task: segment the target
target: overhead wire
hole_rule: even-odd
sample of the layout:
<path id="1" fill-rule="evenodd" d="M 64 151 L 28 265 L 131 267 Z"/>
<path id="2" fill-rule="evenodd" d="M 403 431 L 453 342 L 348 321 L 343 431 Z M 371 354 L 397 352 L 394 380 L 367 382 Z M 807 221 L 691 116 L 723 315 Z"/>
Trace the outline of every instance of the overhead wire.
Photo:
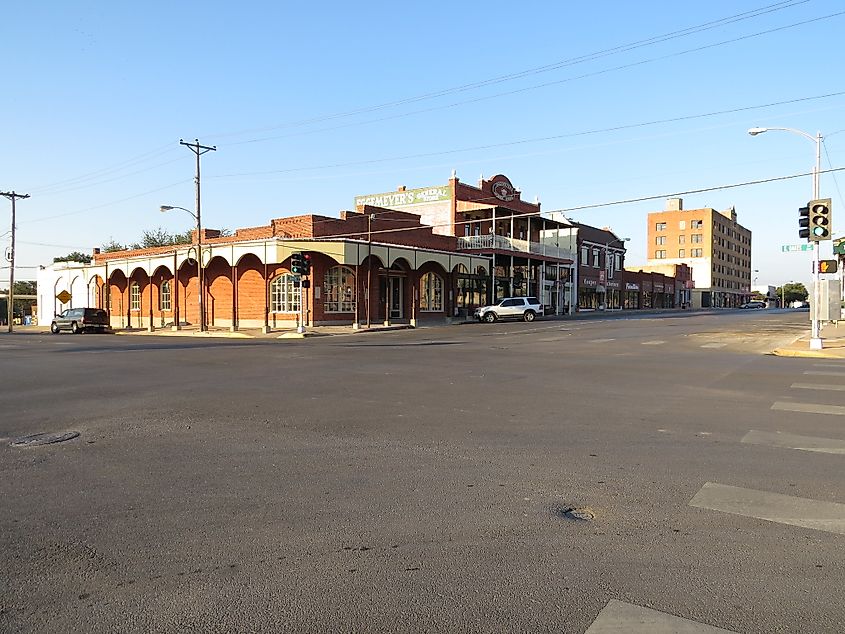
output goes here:
<path id="1" fill-rule="evenodd" d="M 797 27 L 827 19 L 845 15 L 845 10 L 830 14 L 721 41 L 612 67 L 558 80 L 478 97 L 471 99 L 444 104 L 364 121 L 358 121 L 335 126 L 297 132 L 289 134 L 256 138 L 227 144 L 233 146 L 271 141 L 281 139 L 332 131 L 409 117 L 414 115 L 427 113 L 509 96 L 606 74 L 706 50 Z"/>
<path id="2" fill-rule="evenodd" d="M 609 48 L 548 64 L 461 85 L 379 104 L 278 125 L 255 128 L 238 132 L 206 135 L 216 138 L 222 138 L 291 127 L 297 127 L 386 109 L 492 85 L 581 63 L 690 35 L 699 32 L 807 3 L 810 0 L 786 0 L 744 12 L 625 44 L 617 45 Z"/>
<path id="3" fill-rule="evenodd" d="M 213 175 L 208 177 L 216 179 L 289 173 L 304 171 L 348 167 L 419 158 L 426 158 L 445 155 L 550 141 L 612 132 L 711 117 L 778 106 L 836 97 L 845 95 L 845 90 L 821 95 L 793 99 L 709 112 L 608 127 L 525 139 L 445 150 L 347 162 L 272 170 Z"/>

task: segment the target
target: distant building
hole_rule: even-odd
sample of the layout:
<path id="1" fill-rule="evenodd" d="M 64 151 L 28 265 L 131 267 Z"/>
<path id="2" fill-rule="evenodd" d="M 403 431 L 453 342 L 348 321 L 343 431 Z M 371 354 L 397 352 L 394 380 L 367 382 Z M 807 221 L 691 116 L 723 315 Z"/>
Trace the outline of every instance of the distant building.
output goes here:
<path id="1" fill-rule="evenodd" d="M 691 302 L 694 308 L 722 307 L 736 307 L 749 300 L 751 292 L 751 231 L 739 225 L 734 207 L 724 211 L 707 208 L 684 210 L 682 198 L 672 198 L 667 201 L 667 210 L 648 214 L 648 265 L 675 264 L 685 264 L 691 267 L 695 286 L 692 290 Z"/>

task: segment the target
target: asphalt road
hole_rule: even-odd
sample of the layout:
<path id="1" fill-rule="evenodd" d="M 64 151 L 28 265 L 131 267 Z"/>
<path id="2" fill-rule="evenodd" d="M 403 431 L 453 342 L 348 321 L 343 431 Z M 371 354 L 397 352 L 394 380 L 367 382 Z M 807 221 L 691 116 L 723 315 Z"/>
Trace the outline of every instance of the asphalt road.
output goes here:
<path id="1" fill-rule="evenodd" d="M 13 334 L 0 337 L 0 632 L 587 632 L 826 632 L 845 631 L 845 475 L 845 361 L 780 358 L 765 353 L 807 331 L 806 312 L 744 311 L 625 319 L 484 324 L 291 340 L 196 340 L 187 338 Z M 78 438 L 47 446 L 13 447 L 9 442 L 29 433 L 78 430 Z M 589 519 L 569 519 L 566 509 L 583 510 Z"/>

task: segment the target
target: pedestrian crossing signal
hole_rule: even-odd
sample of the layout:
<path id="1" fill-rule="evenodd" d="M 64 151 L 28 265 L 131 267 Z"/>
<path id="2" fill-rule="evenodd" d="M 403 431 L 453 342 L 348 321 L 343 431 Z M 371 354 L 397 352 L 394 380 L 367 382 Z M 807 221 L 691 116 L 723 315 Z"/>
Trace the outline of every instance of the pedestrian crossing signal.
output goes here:
<path id="1" fill-rule="evenodd" d="M 818 273 L 836 273 L 838 269 L 837 260 L 833 259 L 829 260 L 819 260 Z"/>

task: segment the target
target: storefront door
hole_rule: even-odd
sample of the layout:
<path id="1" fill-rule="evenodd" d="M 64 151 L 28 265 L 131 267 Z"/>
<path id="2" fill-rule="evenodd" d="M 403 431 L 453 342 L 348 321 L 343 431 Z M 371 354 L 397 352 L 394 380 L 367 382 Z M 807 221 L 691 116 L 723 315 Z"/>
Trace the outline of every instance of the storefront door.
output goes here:
<path id="1" fill-rule="evenodd" d="M 399 319 L 403 319 L 403 292 L 404 278 L 398 277 L 388 277 L 388 312 L 391 320 Z"/>

